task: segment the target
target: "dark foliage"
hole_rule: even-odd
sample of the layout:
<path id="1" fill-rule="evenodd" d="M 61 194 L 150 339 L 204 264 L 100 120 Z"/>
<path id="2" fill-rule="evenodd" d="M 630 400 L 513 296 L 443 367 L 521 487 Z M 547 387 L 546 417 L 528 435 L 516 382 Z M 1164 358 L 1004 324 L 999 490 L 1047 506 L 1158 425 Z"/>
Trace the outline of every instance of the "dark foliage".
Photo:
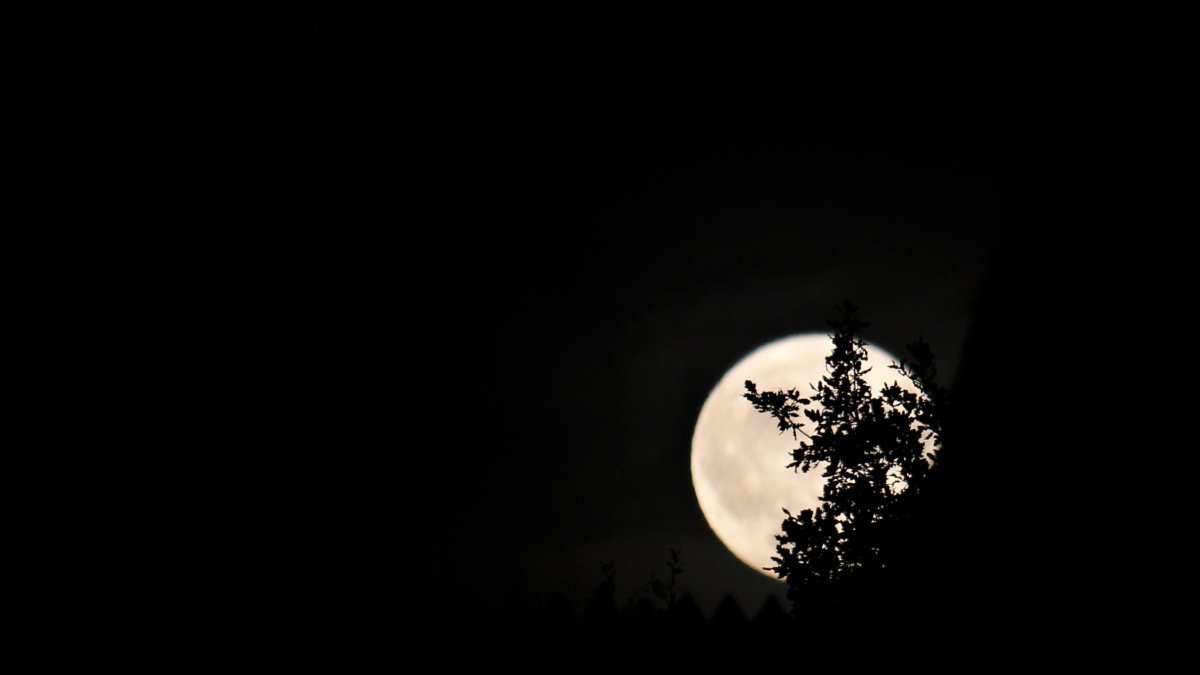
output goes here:
<path id="1" fill-rule="evenodd" d="M 759 411 L 773 416 L 781 432 L 789 432 L 799 441 L 788 467 L 797 471 L 820 470 L 825 481 L 820 507 L 793 514 L 787 511 L 778 540 L 774 571 L 796 592 L 815 583 L 848 581 L 884 568 L 894 548 L 888 544 L 896 524 L 902 521 L 932 470 L 941 441 L 941 421 L 946 392 L 935 382 L 936 370 L 931 350 L 923 340 L 908 346 L 910 359 L 890 366 L 913 385 L 911 390 L 894 381 L 875 393 L 863 377 L 869 372 L 866 347 L 859 334 L 866 325 L 858 318 L 856 308 L 848 302 L 842 305 L 840 319 L 831 322 L 833 351 L 826 359 L 827 375 L 804 397 L 798 389 L 759 392 L 754 382 L 746 381 L 746 397 Z M 801 412 L 812 428 L 801 421 Z"/>
<path id="2" fill-rule="evenodd" d="M 586 610 L 585 615 L 589 621 L 609 621 L 616 612 L 615 593 L 615 564 L 611 561 L 601 561 L 600 568 L 602 579 L 592 590 Z"/>
<path id="3" fill-rule="evenodd" d="M 668 551 L 668 558 L 667 562 L 668 574 L 666 580 L 661 580 L 652 576 L 649 585 L 651 591 L 656 598 L 661 601 L 668 612 L 673 610 L 679 595 L 679 577 L 684 573 L 681 553 L 676 549 L 671 547 Z"/>

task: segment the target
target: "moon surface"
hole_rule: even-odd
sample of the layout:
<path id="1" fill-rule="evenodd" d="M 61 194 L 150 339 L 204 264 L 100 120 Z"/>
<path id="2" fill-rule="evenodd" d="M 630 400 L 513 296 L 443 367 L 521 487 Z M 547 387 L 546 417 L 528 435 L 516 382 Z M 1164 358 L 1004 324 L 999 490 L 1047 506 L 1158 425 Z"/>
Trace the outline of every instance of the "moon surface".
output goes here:
<path id="1" fill-rule="evenodd" d="M 780 433 L 773 417 L 756 411 L 744 397 L 746 379 L 755 382 L 760 391 L 795 388 L 805 393 L 825 375 L 825 359 L 834 346 L 827 334 L 806 334 L 784 338 L 762 346 L 739 361 L 722 377 L 702 406 L 692 438 L 691 473 L 698 502 L 711 528 L 730 551 L 747 565 L 774 579 L 774 573 L 763 569 L 774 565 L 776 535 L 780 533 L 784 507 L 793 513 L 818 506 L 824 481 L 818 467 L 807 473 L 787 469 L 791 459 L 790 451 L 800 444 L 790 433 Z M 872 369 L 863 377 L 876 393 L 884 384 L 904 380 L 897 371 L 887 368 L 896 359 L 882 349 L 868 344 L 866 365 Z M 813 424 L 802 417 L 807 429 Z"/>

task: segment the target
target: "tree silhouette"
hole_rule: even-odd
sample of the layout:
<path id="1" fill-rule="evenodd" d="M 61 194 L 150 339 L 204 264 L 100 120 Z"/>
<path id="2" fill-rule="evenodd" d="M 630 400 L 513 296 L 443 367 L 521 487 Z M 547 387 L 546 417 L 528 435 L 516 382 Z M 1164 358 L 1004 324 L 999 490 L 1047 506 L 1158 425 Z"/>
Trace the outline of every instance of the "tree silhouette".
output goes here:
<path id="1" fill-rule="evenodd" d="M 600 561 L 600 570 L 602 579 L 592 590 L 585 609 L 585 618 L 591 622 L 600 622 L 612 620 L 617 611 L 615 596 L 616 587 L 615 578 L 616 567 L 614 561 Z"/>
<path id="2" fill-rule="evenodd" d="M 911 359 L 890 365 L 913 385 L 909 390 L 894 381 L 875 394 L 865 380 L 867 352 L 859 333 L 867 325 L 858 319 L 856 307 L 847 302 L 841 306 L 841 318 L 831 322 L 833 351 L 826 359 L 826 374 L 807 397 L 795 389 L 759 392 L 753 382 L 747 380 L 745 397 L 761 412 L 772 415 L 781 432 L 790 432 L 799 442 L 788 468 L 806 472 L 819 468 L 825 480 L 820 506 L 793 514 L 787 511 L 777 543 L 776 565 L 771 569 L 789 584 L 789 595 L 818 582 L 841 582 L 861 578 L 886 567 L 896 524 L 903 521 L 931 470 L 940 441 L 942 412 L 946 398 L 944 389 L 937 384 L 933 353 L 922 340 L 907 346 Z M 800 414 L 814 425 L 809 432 Z"/>
<path id="3" fill-rule="evenodd" d="M 668 575 L 665 581 L 656 578 L 652 575 L 649 585 L 652 592 L 663 604 L 666 611 L 671 612 L 675 606 L 679 591 L 679 578 L 683 572 L 683 564 L 680 552 L 674 548 L 669 548 L 667 561 Z"/>

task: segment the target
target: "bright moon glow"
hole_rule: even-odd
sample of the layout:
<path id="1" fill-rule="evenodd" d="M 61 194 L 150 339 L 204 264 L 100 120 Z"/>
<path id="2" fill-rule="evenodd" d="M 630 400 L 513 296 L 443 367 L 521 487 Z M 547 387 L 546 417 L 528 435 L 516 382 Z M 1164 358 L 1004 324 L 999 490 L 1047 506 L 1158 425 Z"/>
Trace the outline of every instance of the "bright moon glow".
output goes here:
<path id="1" fill-rule="evenodd" d="M 819 466 L 806 473 L 785 468 L 792 461 L 790 452 L 804 438 L 794 439 L 790 433 L 780 433 L 774 418 L 758 411 L 743 397 L 745 380 L 752 380 L 760 391 L 797 388 L 804 397 L 825 374 L 825 359 L 834 347 L 827 335 L 809 334 L 781 339 L 761 347 L 743 358 L 722 377 L 703 405 L 696 424 L 692 442 L 691 471 L 698 502 L 710 526 L 725 545 L 744 563 L 774 579 L 774 573 L 762 569 L 771 566 L 786 507 L 792 514 L 818 506 L 824 481 Z M 899 373 L 889 367 L 896 359 L 881 349 L 868 344 L 866 367 L 872 369 L 863 377 L 876 394 L 883 385 L 894 382 L 907 384 Z M 812 428 L 812 422 L 801 416 L 807 430 Z"/>

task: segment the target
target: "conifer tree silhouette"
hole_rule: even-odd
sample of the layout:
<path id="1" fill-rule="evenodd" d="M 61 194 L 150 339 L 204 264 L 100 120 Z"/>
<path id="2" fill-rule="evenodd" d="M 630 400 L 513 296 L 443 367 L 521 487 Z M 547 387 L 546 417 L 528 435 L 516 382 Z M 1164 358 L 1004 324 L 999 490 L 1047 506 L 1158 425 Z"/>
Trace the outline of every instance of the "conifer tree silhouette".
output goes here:
<path id="1" fill-rule="evenodd" d="M 793 514 L 786 510 L 772 570 L 789 584 L 789 596 L 815 583 L 849 581 L 883 569 L 892 550 L 888 544 L 891 528 L 904 517 L 932 469 L 939 445 L 946 391 L 937 384 L 933 353 L 923 341 L 906 346 L 911 359 L 890 365 L 914 386 L 908 390 L 895 381 L 875 393 L 865 380 L 867 353 L 859 332 L 868 325 L 858 319 L 856 307 L 847 302 L 841 306 L 841 318 L 830 322 L 833 351 L 826 359 L 826 374 L 805 397 L 797 389 L 759 392 L 753 382 L 747 380 L 745 397 L 761 412 L 772 415 L 781 432 L 790 432 L 799 442 L 788 468 L 799 471 L 821 470 L 825 481 L 820 506 Z M 800 413 L 814 426 L 810 431 L 800 419 Z"/>

